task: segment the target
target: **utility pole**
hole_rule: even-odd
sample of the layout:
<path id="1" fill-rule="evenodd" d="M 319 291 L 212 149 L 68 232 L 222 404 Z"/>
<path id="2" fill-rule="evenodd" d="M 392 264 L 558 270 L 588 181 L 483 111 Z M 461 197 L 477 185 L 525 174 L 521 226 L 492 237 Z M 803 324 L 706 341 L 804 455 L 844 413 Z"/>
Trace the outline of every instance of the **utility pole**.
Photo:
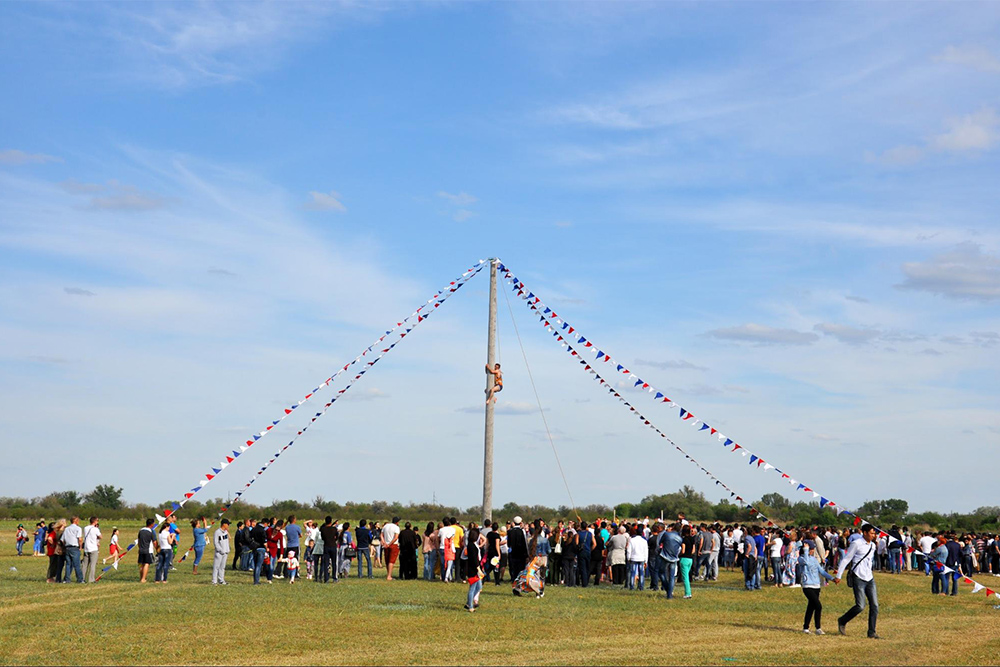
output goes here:
<path id="1" fill-rule="evenodd" d="M 493 473 L 494 402 L 490 400 L 486 402 L 485 411 L 484 468 L 482 516 L 483 520 L 492 519 Z M 496 356 L 497 306 L 497 262 L 496 258 L 490 258 L 490 280 L 489 303 L 488 338 L 487 365 L 491 370 L 494 366 Z M 487 373 L 487 392 L 492 388 L 495 379 L 492 374 Z"/>

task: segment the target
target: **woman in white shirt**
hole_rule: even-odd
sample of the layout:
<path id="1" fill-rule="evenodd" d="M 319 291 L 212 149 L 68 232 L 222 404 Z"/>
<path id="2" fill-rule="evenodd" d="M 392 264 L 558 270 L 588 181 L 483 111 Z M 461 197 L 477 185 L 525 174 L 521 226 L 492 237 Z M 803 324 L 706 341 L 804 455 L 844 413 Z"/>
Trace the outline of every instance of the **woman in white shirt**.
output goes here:
<path id="1" fill-rule="evenodd" d="M 782 551 L 784 546 L 784 542 L 779 531 L 775 531 L 771 536 L 771 540 L 768 545 L 770 558 L 774 575 L 775 587 L 783 587 L 783 572 Z"/>
<path id="2" fill-rule="evenodd" d="M 159 550 L 156 564 L 155 575 L 155 581 L 158 583 L 166 583 L 168 574 L 172 566 L 173 554 L 173 547 L 176 542 L 174 535 L 170 531 L 170 524 L 165 522 L 162 526 L 157 538 L 157 543 Z"/>
<path id="3" fill-rule="evenodd" d="M 633 534 L 629 539 L 627 553 L 629 564 L 628 587 L 630 590 L 634 590 L 636 577 L 639 581 L 638 586 L 638 590 L 644 590 L 645 569 L 648 558 L 648 543 L 643 533 L 641 526 L 637 526 Z"/>

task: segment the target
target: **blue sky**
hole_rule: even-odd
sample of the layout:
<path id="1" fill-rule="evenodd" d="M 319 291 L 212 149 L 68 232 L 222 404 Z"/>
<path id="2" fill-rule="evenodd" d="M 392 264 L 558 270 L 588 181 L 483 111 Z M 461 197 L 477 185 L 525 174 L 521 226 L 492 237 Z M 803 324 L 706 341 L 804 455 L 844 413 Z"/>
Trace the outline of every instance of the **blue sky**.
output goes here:
<path id="1" fill-rule="evenodd" d="M 7 103 L 0 106 L 0 419 L 6 495 L 36 495 L 112 481 L 136 502 L 177 498 L 220 458 L 366 347 L 377 335 L 479 259 L 495 255 L 588 337 L 715 426 L 848 508 L 871 498 L 904 497 L 916 509 L 968 510 L 994 502 L 988 471 L 997 469 L 1000 327 L 1000 9 L 991 4 L 703 3 L 1 4 L 0 80 Z M 486 281 L 481 275 L 359 383 L 256 484 L 248 499 L 429 500 L 470 507 L 480 500 Z M 529 362 L 577 503 L 612 503 L 692 485 L 715 500 L 718 490 L 601 392 L 514 302 Z M 499 335 L 507 382 L 498 413 L 496 502 L 567 504 L 504 300 Z M 645 414 L 746 498 L 772 491 L 802 496 L 678 422 L 673 411 L 650 404 Z M 297 426 L 291 418 L 205 489 L 213 497 L 237 490 Z"/>

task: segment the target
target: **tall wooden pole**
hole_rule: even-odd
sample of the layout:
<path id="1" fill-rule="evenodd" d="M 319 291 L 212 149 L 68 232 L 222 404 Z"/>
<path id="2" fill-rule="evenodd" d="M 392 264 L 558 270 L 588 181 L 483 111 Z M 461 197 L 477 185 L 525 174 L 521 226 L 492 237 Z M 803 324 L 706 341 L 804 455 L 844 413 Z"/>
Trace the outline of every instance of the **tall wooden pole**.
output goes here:
<path id="1" fill-rule="evenodd" d="M 493 471 L 494 404 L 491 400 L 486 403 L 485 412 L 484 467 L 482 515 L 483 520 L 492 519 Z M 496 355 L 497 307 L 497 261 L 494 257 L 490 262 L 490 280 L 487 367 L 494 368 Z M 487 374 L 486 390 L 491 389 L 495 379 L 492 374 Z"/>

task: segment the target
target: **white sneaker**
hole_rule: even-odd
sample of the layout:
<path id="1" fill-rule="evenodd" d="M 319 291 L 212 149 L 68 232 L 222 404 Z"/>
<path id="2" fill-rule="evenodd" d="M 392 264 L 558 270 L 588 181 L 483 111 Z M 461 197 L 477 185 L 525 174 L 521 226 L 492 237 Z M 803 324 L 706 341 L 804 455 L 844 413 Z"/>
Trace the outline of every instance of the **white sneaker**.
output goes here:
<path id="1" fill-rule="evenodd" d="M 807 628 L 806 627 L 803 631 L 803 633 L 807 634 L 811 634 L 811 631 Z"/>
<path id="2" fill-rule="evenodd" d="M 825 632 L 821 629 L 816 629 L 814 634 L 819 635 L 825 635 Z"/>

